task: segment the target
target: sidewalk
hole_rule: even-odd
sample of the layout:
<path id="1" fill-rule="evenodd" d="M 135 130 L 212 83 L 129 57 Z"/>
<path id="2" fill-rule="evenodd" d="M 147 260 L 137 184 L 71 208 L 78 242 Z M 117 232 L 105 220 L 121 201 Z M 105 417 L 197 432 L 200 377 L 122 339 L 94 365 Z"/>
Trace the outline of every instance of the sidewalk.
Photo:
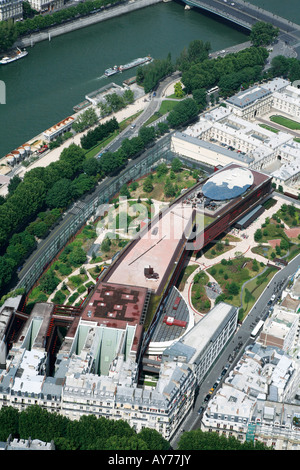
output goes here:
<path id="1" fill-rule="evenodd" d="M 242 231 L 243 234 L 247 236 L 247 238 L 240 238 L 240 241 L 230 242 L 230 245 L 235 245 L 232 249 L 212 259 L 206 258 L 205 255 L 201 255 L 198 259 L 192 257 L 188 265 L 193 265 L 198 264 L 199 266 L 189 277 L 186 282 L 184 289 L 181 293 L 188 305 L 194 312 L 194 318 L 196 322 L 206 314 L 197 311 L 193 306 L 191 300 L 191 292 L 194 276 L 201 270 L 205 271 L 212 283 L 217 281 L 206 271 L 211 267 L 220 263 L 223 258 L 227 260 L 235 258 L 235 252 L 239 252 L 248 257 L 249 258 L 255 259 L 259 262 L 268 263 L 276 266 L 274 262 L 258 254 L 251 252 L 252 249 L 260 244 L 254 241 L 254 234 L 262 225 L 267 217 L 271 217 L 279 208 L 284 201 L 279 197 L 281 196 L 276 194 L 272 197 L 277 200 L 277 204 L 269 209 L 264 211 L 247 229 Z M 239 237 L 234 230 L 230 232 L 234 236 Z M 210 299 L 212 307 L 214 306 L 214 300 Z"/>

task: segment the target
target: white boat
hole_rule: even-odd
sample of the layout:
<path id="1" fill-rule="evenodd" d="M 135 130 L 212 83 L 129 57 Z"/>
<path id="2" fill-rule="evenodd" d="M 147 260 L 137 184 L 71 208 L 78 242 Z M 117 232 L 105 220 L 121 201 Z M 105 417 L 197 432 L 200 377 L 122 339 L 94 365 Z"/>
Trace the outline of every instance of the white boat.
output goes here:
<path id="1" fill-rule="evenodd" d="M 3 65 L 13 62 L 22 58 L 26 56 L 28 53 L 25 49 L 22 51 L 18 48 L 16 53 L 9 56 L 7 56 L 3 57 L 0 61 L 0 64 Z"/>
<path id="2" fill-rule="evenodd" d="M 138 66 L 143 65 L 152 61 L 153 60 L 152 57 L 148 56 L 142 58 L 138 58 L 131 62 L 120 66 L 119 69 L 121 72 Z"/>
<path id="3" fill-rule="evenodd" d="M 115 74 L 119 72 L 119 67 L 115 65 L 114 67 L 106 69 L 104 73 L 106 76 L 110 76 Z"/>
<path id="4" fill-rule="evenodd" d="M 120 66 L 115 65 L 114 67 L 106 69 L 104 73 L 106 76 L 110 76 L 123 71 L 139 66 L 144 65 L 153 61 L 152 57 L 151 56 L 147 56 L 142 58 L 138 58 L 131 62 L 124 65 L 120 65 Z"/>

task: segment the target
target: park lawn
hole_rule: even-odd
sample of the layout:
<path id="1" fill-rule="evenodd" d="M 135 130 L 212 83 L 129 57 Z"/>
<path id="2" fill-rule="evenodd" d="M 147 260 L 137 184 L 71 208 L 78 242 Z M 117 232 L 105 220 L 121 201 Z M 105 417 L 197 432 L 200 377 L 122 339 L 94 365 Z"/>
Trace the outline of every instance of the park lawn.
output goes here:
<path id="1" fill-rule="evenodd" d="M 248 283 L 244 286 L 242 299 L 243 317 L 249 312 L 268 284 L 277 271 L 276 267 L 268 267 L 265 271 L 261 273 L 258 277 L 253 279 Z"/>
<path id="2" fill-rule="evenodd" d="M 75 290 L 81 285 L 85 282 L 88 281 L 88 277 L 87 274 L 80 274 L 76 275 L 70 276 L 66 284 L 71 290 Z"/>
<path id="3" fill-rule="evenodd" d="M 259 126 L 263 128 L 272 132 L 277 133 L 279 132 L 279 130 L 267 125 L 263 124 L 259 124 Z"/>
<path id="4" fill-rule="evenodd" d="M 138 181 L 139 186 L 136 190 L 131 192 L 131 197 L 138 198 L 148 198 L 153 199 L 164 202 L 171 202 L 175 197 L 166 197 L 164 193 L 166 178 L 170 177 L 170 169 L 168 169 L 168 173 L 158 176 L 156 172 L 152 172 L 152 182 L 154 189 L 150 192 L 144 192 L 143 187 L 144 180 L 149 176 L 146 175 Z M 191 174 L 190 170 L 183 169 L 179 172 L 175 174 L 176 179 L 171 179 L 172 183 L 177 185 L 178 190 L 175 198 L 179 195 L 182 189 L 188 189 L 196 184 L 196 180 Z"/>
<path id="5" fill-rule="evenodd" d="M 177 283 L 177 287 L 179 291 L 183 291 L 185 286 L 185 284 L 190 275 L 198 268 L 198 265 L 188 265 L 181 270 Z"/>
<path id="6" fill-rule="evenodd" d="M 217 245 L 221 247 L 219 249 L 216 248 L 216 244 L 214 243 L 215 244 L 210 244 L 209 247 L 205 253 L 205 257 L 209 259 L 213 259 L 229 251 L 236 247 L 233 245 L 225 245 L 223 242 L 222 245 Z"/>
<path id="7" fill-rule="evenodd" d="M 253 253 L 258 254 L 265 257 L 265 258 L 269 259 L 271 258 L 271 254 L 273 250 L 271 246 L 269 245 L 258 245 L 260 246 L 253 247 L 251 250 Z"/>
<path id="8" fill-rule="evenodd" d="M 300 123 L 296 121 L 290 119 L 279 115 L 274 115 L 270 117 L 270 119 L 271 121 L 281 125 L 288 128 L 292 130 L 300 130 Z"/>
<path id="9" fill-rule="evenodd" d="M 276 215 L 287 225 L 291 228 L 294 228 L 300 225 L 300 210 L 297 208 L 295 208 L 295 210 L 294 215 L 291 215 L 288 210 L 284 211 L 280 208 L 277 212 Z"/>
<path id="10" fill-rule="evenodd" d="M 241 288 L 244 283 L 257 275 L 262 271 L 263 267 L 257 262 L 258 271 L 253 270 L 253 260 L 250 258 L 239 257 L 225 262 L 227 264 L 219 263 L 208 269 L 209 274 L 211 274 L 220 285 L 226 297 L 225 301 L 229 303 L 238 307 L 241 303 Z M 230 295 L 227 289 L 227 285 L 231 284 L 236 284 L 239 288 L 237 293 Z"/>
<path id="11" fill-rule="evenodd" d="M 288 238 L 284 231 L 284 230 L 285 229 L 280 226 L 282 224 L 274 223 L 270 222 L 270 223 L 261 229 L 263 235 L 261 240 L 260 241 L 259 239 L 260 243 L 265 243 L 269 241 L 269 240 L 278 239 L 278 238 L 288 240 Z"/>
<path id="12" fill-rule="evenodd" d="M 193 307 L 199 312 L 203 313 L 207 313 L 211 308 L 211 303 L 206 293 L 205 286 L 210 281 L 208 276 L 205 272 L 201 271 L 195 275 L 194 280 L 191 291 L 191 299 Z"/>

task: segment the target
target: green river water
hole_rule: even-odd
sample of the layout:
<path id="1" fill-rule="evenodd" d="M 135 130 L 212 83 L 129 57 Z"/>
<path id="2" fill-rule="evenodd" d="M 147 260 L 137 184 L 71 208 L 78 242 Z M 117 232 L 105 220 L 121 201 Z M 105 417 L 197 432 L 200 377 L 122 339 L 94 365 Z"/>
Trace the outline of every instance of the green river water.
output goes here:
<path id="1" fill-rule="evenodd" d="M 122 64 L 141 56 L 149 54 L 155 58 L 165 58 L 170 51 L 173 61 L 193 39 L 200 39 L 211 42 L 213 52 L 248 40 L 247 35 L 230 26 L 207 17 L 196 10 L 186 11 L 182 3 L 168 2 L 149 7 L 79 30 L 37 44 L 32 48 L 28 48 L 29 53 L 26 58 L 1 68 L 0 75 L 6 86 L 6 104 L 0 106 L 0 158 L 39 133 L 73 113 L 73 106 L 83 100 L 85 95 L 103 86 L 111 81 L 121 84 L 124 79 L 134 75 L 134 69 L 110 78 L 103 78 L 103 73 L 106 68 L 115 64 Z M 279 0 L 253 0 L 253 3 L 283 15 L 282 4 Z M 299 16 L 296 4 L 299 0 L 287 0 L 294 12 Z M 290 19 L 298 20 L 293 13 Z"/>

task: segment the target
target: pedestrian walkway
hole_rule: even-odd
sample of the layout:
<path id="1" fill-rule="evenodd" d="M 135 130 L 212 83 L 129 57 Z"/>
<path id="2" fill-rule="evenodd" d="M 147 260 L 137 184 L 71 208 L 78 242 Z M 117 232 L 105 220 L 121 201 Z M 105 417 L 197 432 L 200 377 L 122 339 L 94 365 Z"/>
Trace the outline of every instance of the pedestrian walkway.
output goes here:
<path id="1" fill-rule="evenodd" d="M 212 283 L 217 281 L 211 276 L 207 270 L 215 265 L 219 264 L 223 259 L 227 260 L 234 259 L 238 253 L 249 258 L 256 259 L 259 263 L 261 262 L 276 266 L 274 262 L 256 253 L 252 253 L 252 248 L 259 246 L 259 243 L 254 241 L 254 235 L 257 229 L 260 229 L 266 218 L 271 217 L 280 207 L 286 201 L 278 194 L 274 194 L 273 199 L 277 200 L 277 204 L 269 209 L 265 210 L 246 230 L 240 230 L 234 229 L 228 233 L 240 238 L 240 241 L 230 241 L 230 245 L 234 245 L 232 249 L 213 258 L 214 259 L 207 258 L 204 253 L 197 259 L 194 255 L 190 260 L 189 265 L 199 265 L 199 267 L 190 275 L 185 284 L 184 289 L 181 293 L 189 306 L 193 310 L 195 322 L 199 321 L 204 315 L 203 313 L 197 311 L 192 304 L 191 297 L 191 293 L 194 277 L 199 271 L 204 270 Z M 210 298 L 212 307 L 214 306 L 214 300 Z"/>

